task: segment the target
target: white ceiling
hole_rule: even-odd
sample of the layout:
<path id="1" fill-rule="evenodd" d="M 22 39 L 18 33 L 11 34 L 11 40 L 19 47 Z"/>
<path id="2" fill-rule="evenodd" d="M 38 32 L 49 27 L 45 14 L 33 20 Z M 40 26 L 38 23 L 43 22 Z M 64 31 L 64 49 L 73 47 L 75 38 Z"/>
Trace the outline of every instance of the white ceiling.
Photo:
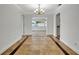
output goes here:
<path id="1" fill-rule="evenodd" d="M 19 7 L 23 10 L 24 14 L 34 14 L 34 10 L 38 7 L 38 4 L 18 4 Z M 44 9 L 45 10 L 45 14 L 51 14 L 55 11 L 58 6 L 58 4 L 40 4 L 40 7 Z"/>

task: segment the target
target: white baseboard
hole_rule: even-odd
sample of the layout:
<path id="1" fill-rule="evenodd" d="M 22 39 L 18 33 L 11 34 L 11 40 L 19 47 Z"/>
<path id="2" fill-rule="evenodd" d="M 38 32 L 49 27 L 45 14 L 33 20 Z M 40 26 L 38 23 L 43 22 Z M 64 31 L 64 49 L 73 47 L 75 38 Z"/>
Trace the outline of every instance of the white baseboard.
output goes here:
<path id="1" fill-rule="evenodd" d="M 60 38 L 61 42 L 62 42 L 74 51 L 78 54 L 79 54 L 79 51 L 68 45 L 65 41 Z"/>
<path id="2" fill-rule="evenodd" d="M 18 39 L 17 37 L 17 40 L 16 40 L 12 43 L 8 45 L 7 44 L 7 48 L 6 46 L 3 50 L 0 51 L 0 55 L 10 47 L 14 44 L 23 37 L 21 35 Z"/>

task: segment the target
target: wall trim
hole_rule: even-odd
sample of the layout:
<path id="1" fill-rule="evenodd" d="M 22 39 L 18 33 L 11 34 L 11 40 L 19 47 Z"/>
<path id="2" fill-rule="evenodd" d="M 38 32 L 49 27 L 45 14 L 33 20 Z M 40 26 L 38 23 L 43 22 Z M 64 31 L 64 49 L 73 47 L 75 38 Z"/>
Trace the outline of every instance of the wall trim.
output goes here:
<path id="1" fill-rule="evenodd" d="M 53 35 L 51 36 L 49 36 L 58 46 L 62 51 L 66 53 L 66 55 L 77 55 L 79 54 L 75 52 L 77 51 L 75 51 L 70 47 L 60 40 L 59 40 Z"/>
<path id="2" fill-rule="evenodd" d="M 18 39 L 18 40 L 16 40 L 12 43 L 2 50 L 0 51 L 0 55 L 10 47 L 15 43 L 22 38 L 22 37 L 21 35 Z"/>

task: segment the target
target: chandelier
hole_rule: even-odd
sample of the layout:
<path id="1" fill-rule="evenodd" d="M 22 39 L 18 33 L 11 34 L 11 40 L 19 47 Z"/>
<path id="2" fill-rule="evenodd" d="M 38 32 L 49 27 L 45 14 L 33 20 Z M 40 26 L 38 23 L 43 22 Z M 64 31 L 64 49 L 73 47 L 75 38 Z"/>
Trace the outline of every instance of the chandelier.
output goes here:
<path id="1" fill-rule="evenodd" d="M 38 4 L 38 8 L 35 9 L 34 12 L 36 15 L 41 15 L 45 13 L 45 12 L 40 6 L 40 4 Z"/>

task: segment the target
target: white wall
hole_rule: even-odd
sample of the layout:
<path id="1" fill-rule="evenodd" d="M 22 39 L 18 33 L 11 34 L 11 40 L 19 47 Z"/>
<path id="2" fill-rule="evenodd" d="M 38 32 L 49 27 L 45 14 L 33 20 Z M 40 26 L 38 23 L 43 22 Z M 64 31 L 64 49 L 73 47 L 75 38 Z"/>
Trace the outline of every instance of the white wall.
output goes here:
<path id="1" fill-rule="evenodd" d="M 49 14 L 48 16 L 47 14 L 47 35 L 52 35 L 53 33 L 53 24 L 54 26 L 53 21 L 54 21 L 53 14 Z"/>
<path id="2" fill-rule="evenodd" d="M 32 33 L 32 16 L 28 14 L 29 15 L 25 14 L 27 15 L 24 15 L 24 34 L 29 35 L 33 34 Z"/>
<path id="3" fill-rule="evenodd" d="M 78 4 L 74 5 L 76 4 L 72 4 L 70 5 L 63 5 L 59 7 L 56 11 L 54 18 L 54 22 L 56 21 L 56 17 L 55 19 L 57 13 L 61 12 L 60 13 L 61 22 L 60 25 L 61 23 L 60 28 L 60 35 L 61 41 L 62 41 L 70 47 L 75 51 L 78 53 L 79 53 L 79 5 Z M 57 24 L 54 23 L 54 35 L 56 35 L 56 26 L 55 25 Z"/>
<path id="4" fill-rule="evenodd" d="M 32 18 L 36 16 L 28 14 L 27 16 L 27 14 L 25 15 L 24 16 L 24 31 L 26 35 L 31 35 L 32 33 Z M 52 35 L 53 33 L 53 14 L 51 14 L 43 16 L 47 18 L 47 29 L 46 34 L 48 35 Z M 42 15 L 41 17 L 43 17 Z"/>
<path id="5" fill-rule="evenodd" d="M 20 39 L 22 34 L 23 34 L 23 31 L 22 26 L 23 28 L 22 15 L 21 17 L 20 10 L 14 5 L 5 5 L 7 4 L 3 5 L 4 4 L 1 5 L 0 3 L 0 53 L 1 53 L 9 47 L 15 42 Z"/>

